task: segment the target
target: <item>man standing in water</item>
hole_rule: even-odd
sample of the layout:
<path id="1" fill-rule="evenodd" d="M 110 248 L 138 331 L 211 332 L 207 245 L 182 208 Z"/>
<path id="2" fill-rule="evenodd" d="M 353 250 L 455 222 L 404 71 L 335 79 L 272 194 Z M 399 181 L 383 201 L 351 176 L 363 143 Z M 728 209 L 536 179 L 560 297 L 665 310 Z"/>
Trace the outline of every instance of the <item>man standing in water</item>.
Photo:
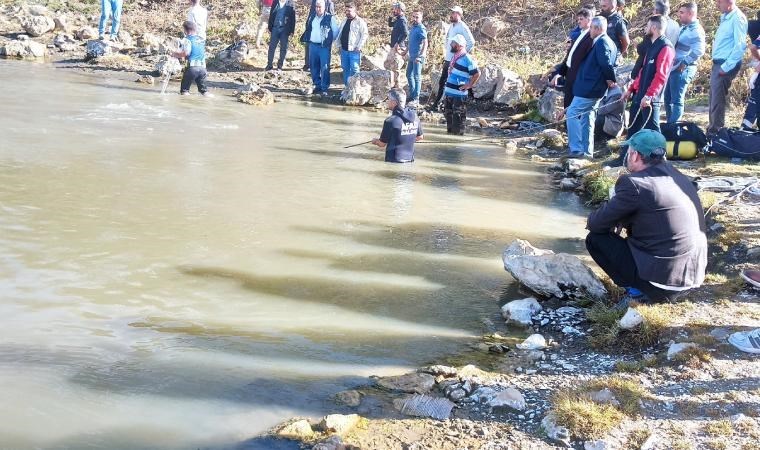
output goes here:
<path id="1" fill-rule="evenodd" d="M 468 92 L 475 84 L 481 75 L 475 62 L 467 53 L 466 49 L 467 41 L 463 35 L 457 34 L 449 43 L 452 56 L 447 72 L 448 76 L 445 85 L 444 115 L 447 123 L 447 132 L 451 134 L 464 135 L 466 123 L 466 105 L 468 98 Z"/>
<path id="2" fill-rule="evenodd" d="M 207 89 L 205 85 L 205 81 L 207 76 L 205 61 L 205 41 L 197 35 L 196 24 L 190 21 L 185 21 L 183 27 L 186 36 L 183 40 L 179 51 L 173 52 L 170 55 L 177 58 L 187 58 L 188 64 L 185 70 L 181 83 L 181 95 L 189 95 L 190 85 L 195 82 L 199 91 L 203 96 L 207 95 Z"/>
<path id="3" fill-rule="evenodd" d="M 437 95 L 430 106 L 430 110 L 437 110 L 440 101 L 444 93 L 444 90 L 448 76 L 448 69 L 453 56 L 449 44 L 452 39 L 457 35 L 462 35 L 466 43 L 466 52 L 471 52 L 474 46 L 474 38 L 471 31 L 466 23 L 462 20 L 463 12 L 462 7 L 456 6 L 451 8 L 450 19 L 451 24 L 448 28 L 444 42 L 444 60 L 442 64 L 441 73 Z"/>
<path id="4" fill-rule="evenodd" d="M 388 93 L 387 105 L 392 115 L 385 120 L 380 137 L 372 140 L 373 145 L 386 148 L 385 162 L 405 163 L 414 161 L 414 143 L 423 139 L 423 131 L 418 117 L 414 109 L 405 109 L 406 97 L 405 93 L 399 89 L 393 89 Z"/>

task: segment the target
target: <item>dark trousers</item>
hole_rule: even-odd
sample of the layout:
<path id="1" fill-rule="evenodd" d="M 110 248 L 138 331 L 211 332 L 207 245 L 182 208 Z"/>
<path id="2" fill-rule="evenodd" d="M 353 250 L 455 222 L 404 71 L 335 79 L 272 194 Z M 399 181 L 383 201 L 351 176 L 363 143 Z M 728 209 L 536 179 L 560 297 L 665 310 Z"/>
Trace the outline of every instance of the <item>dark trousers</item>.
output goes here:
<path id="1" fill-rule="evenodd" d="M 651 107 L 640 109 L 640 98 L 634 98 L 629 111 L 630 122 L 627 136 L 629 137 L 643 129 L 648 129 L 660 132 L 659 118 L 660 114 L 660 103 L 651 103 Z"/>
<path id="2" fill-rule="evenodd" d="M 758 76 L 751 91 L 748 100 L 742 125 L 745 128 L 751 129 L 757 124 L 760 129 L 760 76 Z"/>
<path id="3" fill-rule="evenodd" d="M 709 122 L 707 130 L 707 134 L 716 134 L 725 124 L 725 115 L 728 99 L 728 92 L 733 81 L 739 73 L 741 66 L 741 62 L 737 64 L 735 68 L 723 75 L 719 74 L 721 62 L 714 62 L 712 67 L 710 83 L 709 108 Z"/>
<path id="4" fill-rule="evenodd" d="M 275 53 L 278 43 L 280 47 L 277 69 L 282 69 L 288 48 L 289 34 L 281 28 L 273 28 L 271 35 L 268 51 L 267 67 L 272 67 Z"/>
<path id="5" fill-rule="evenodd" d="M 441 74 L 438 85 L 439 85 L 438 91 L 434 102 L 433 103 L 434 107 L 438 105 L 443 95 L 445 86 L 448 76 L 448 71 L 450 62 L 443 59 L 442 65 Z"/>
<path id="6" fill-rule="evenodd" d="M 185 93 L 189 92 L 192 83 L 195 82 L 200 93 L 204 94 L 207 90 L 205 83 L 207 76 L 207 72 L 205 67 L 197 66 L 191 66 L 186 68 L 181 81 L 181 93 Z"/>
<path id="7" fill-rule="evenodd" d="M 446 96 L 444 104 L 444 114 L 447 126 L 447 133 L 451 134 L 464 135 L 466 123 L 466 109 L 467 97 L 454 97 Z"/>
<path id="8" fill-rule="evenodd" d="M 305 46 L 305 58 L 304 56 L 305 62 L 303 68 L 304 70 L 308 70 L 310 71 L 310 43 L 306 41 Z"/>
<path id="9" fill-rule="evenodd" d="M 625 239 L 614 233 L 591 233 L 586 236 L 586 248 L 592 258 L 612 280 L 615 284 L 621 287 L 632 287 L 639 290 L 655 301 L 675 299 L 681 292 L 664 290 L 656 287 L 639 277 L 635 261 Z"/>

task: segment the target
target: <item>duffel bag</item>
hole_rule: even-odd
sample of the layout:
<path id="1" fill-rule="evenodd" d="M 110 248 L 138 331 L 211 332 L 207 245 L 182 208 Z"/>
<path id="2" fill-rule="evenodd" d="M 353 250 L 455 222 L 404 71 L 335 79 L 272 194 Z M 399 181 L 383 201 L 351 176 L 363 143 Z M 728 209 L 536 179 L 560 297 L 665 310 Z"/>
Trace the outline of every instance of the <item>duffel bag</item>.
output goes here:
<path id="1" fill-rule="evenodd" d="M 760 160 L 760 131 L 751 131 L 735 128 L 721 128 L 713 139 L 710 145 L 710 150 L 714 153 L 720 156 L 753 159 Z"/>
<path id="2" fill-rule="evenodd" d="M 666 123 L 660 124 L 661 132 L 666 139 L 667 143 L 667 158 L 674 160 L 690 160 L 696 158 L 699 151 L 707 145 L 707 139 L 704 133 L 698 125 L 692 122 L 678 122 L 674 123 Z"/>

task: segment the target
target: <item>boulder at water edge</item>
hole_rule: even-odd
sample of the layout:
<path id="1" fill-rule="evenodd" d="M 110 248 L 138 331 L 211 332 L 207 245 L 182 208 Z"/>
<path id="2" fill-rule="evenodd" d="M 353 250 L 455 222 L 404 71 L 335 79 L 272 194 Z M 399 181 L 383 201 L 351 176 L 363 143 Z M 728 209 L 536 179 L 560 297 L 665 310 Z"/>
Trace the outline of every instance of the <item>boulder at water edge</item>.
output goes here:
<path id="1" fill-rule="evenodd" d="M 530 297 L 524 299 L 511 301 L 504 305 L 501 309 L 502 316 L 507 320 L 511 322 L 526 326 L 530 326 L 532 323 L 532 316 L 543 309 L 535 298 Z"/>
<path id="2" fill-rule="evenodd" d="M 255 106 L 266 106 L 274 103 L 274 95 L 267 89 L 261 88 L 252 84 L 248 91 L 241 92 L 238 96 L 238 101 L 244 103 Z"/>
<path id="3" fill-rule="evenodd" d="M 512 71 L 495 64 L 487 64 L 480 70 L 481 76 L 473 87 L 473 94 L 476 99 L 493 99 L 495 103 L 504 104 L 511 106 L 519 102 L 523 94 L 523 82 L 517 74 Z"/>
<path id="4" fill-rule="evenodd" d="M 113 50 L 109 42 L 95 39 L 93 40 L 89 40 L 86 45 L 86 59 L 98 58 L 112 53 Z"/>
<path id="5" fill-rule="evenodd" d="M 486 17 L 482 22 L 480 28 L 480 32 L 485 35 L 492 39 L 494 39 L 502 34 L 506 30 L 507 26 L 500 18 L 496 17 Z"/>
<path id="6" fill-rule="evenodd" d="M 323 431 L 333 433 L 342 436 L 346 434 L 354 428 L 359 422 L 361 418 L 356 414 L 345 415 L 339 414 L 332 414 L 324 417 L 320 423 L 320 427 Z"/>
<path id="7" fill-rule="evenodd" d="M 35 15 L 37 16 L 30 15 L 22 18 L 21 23 L 22 26 L 28 35 L 35 37 L 41 36 L 51 31 L 55 28 L 55 22 L 51 17 L 43 15 Z"/>
<path id="8" fill-rule="evenodd" d="M 547 121 L 552 122 L 558 120 L 559 114 L 564 108 L 563 103 L 564 93 L 559 90 L 552 88 L 547 88 L 541 97 L 539 98 L 538 107 L 539 114 Z"/>
<path id="9" fill-rule="evenodd" d="M 98 36 L 98 32 L 95 28 L 87 26 L 82 28 L 75 33 L 75 37 L 79 40 L 86 41 L 97 38 Z"/>
<path id="10" fill-rule="evenodd" d="M 282 437 L 296 439 L 308 438 L 314 435 L 313 429 L 308 421 L 304 419 L 300 419 L 287 424 L 281 428 L 276 433 L 277 435 Z"/>
<path id="11" fill-rule="evenodd" d="M 344 89 L 341 95 L 341 99 L 348 105 L 358 106 L 367 105 L 374 105 L 382 103 L 386 99 L 387 94 L 391 87 L 390 78 L 390 72 L 385 70 L 373 70 L 360 72 L 349 78 L 348 84 Z"/>
<path id="12" fill-rule="evenodd" d="M 551 251 L 535 248 L 527 241 L 518 239 L 511 243 L 503 253 L 503 261 L 505 269 L 518 281 L 533 291 L 541 295 L 562 298 L 578 298 L 588 295 L 597 299 L 606 297 L 607 291 L 597 276 L 575 256 L 567 254 L 555 254 Z"/>
<path id="13" fill-rule="evenodd" d="M 501 68 L 497 64 L 489 63 L 480 68 L 480 76 L 472 89 L 474 97 L 478 99 L 492 98 L 495 90 Z"/>
<path id="14" fill-rule="evenodd" d="M 243 62 L 248 56 L 248 46 L 246 41 L 242 40 L 232 44 L 217 54 L 214 63 L 217 67 L 229 70 L 239 70 Z"/>
<path id="15" fill-rule="evenodd" d="M 7 43 L 2 47 L 0 47 L 0 55 L 9 58 L 43 58 L 47 51 L 46 46 L 37 42 L 27 39 L 23 40 L 14 40 Z"/>
<path id="16" fill-rule="evenodd" d="M 391 391 L 400 392 L 423 394 L 430 391 L 435 384 L 435 377 L 426 373 L 411 373 L 403 375 L 386 377 L 377 380 L 377 384 L 382 387 Z"/>
<path id="17" fill-rule="evenodd" d="M 169 76 L 173 76 L 182 73 L 182 65 L 177 58 L 171 57 L 167 55 L 162 55 L 157 62 L 155 66 L 155 72 L 160 76 L 164 77 L 168 74 Z"/>

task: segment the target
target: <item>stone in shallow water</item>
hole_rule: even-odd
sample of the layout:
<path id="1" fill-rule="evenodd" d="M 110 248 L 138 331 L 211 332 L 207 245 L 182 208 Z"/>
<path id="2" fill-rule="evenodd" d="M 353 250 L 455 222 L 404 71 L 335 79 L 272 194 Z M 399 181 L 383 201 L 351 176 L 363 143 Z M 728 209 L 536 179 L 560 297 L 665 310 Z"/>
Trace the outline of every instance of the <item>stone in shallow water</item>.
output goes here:
<path id="1" fill-rule="evenodd" d="M 423 394 L 431 390 L 435 383 L 435 379 L 432 375 L 424 373 L 412 373 L 404 375 L 387 377 L 378 379 L 377 384 L 384 388 L 392 391 Z"/>
<path id="2" fill-rule="evenodd" d="M 535 298 L 531 297 L 523 299 L 511 301 L 504 305 L 501 309 L 502 316 L 508 321 L 527 326 L 531 325 L 532 321 L 532 316 L 537 312 L 541 311 L 542 307 Z"/>
<path id="3" fill-rule="evenodd" d="M 547 344 L 545 338 L 540 334 L 533 334 L 524 340 L 521 344 L 516 344 L 517 348 L 525 350 L 538 350 L 546 348 Z"/>
<path id="4" fill-rule="evenodd" d="M 335 396 L 335 400 L 339 403 L 352 407 L 358 406 L 361 402 L 361 395 L 358 391 L 354 390 L 348 390 L 339 392 Z"/>

